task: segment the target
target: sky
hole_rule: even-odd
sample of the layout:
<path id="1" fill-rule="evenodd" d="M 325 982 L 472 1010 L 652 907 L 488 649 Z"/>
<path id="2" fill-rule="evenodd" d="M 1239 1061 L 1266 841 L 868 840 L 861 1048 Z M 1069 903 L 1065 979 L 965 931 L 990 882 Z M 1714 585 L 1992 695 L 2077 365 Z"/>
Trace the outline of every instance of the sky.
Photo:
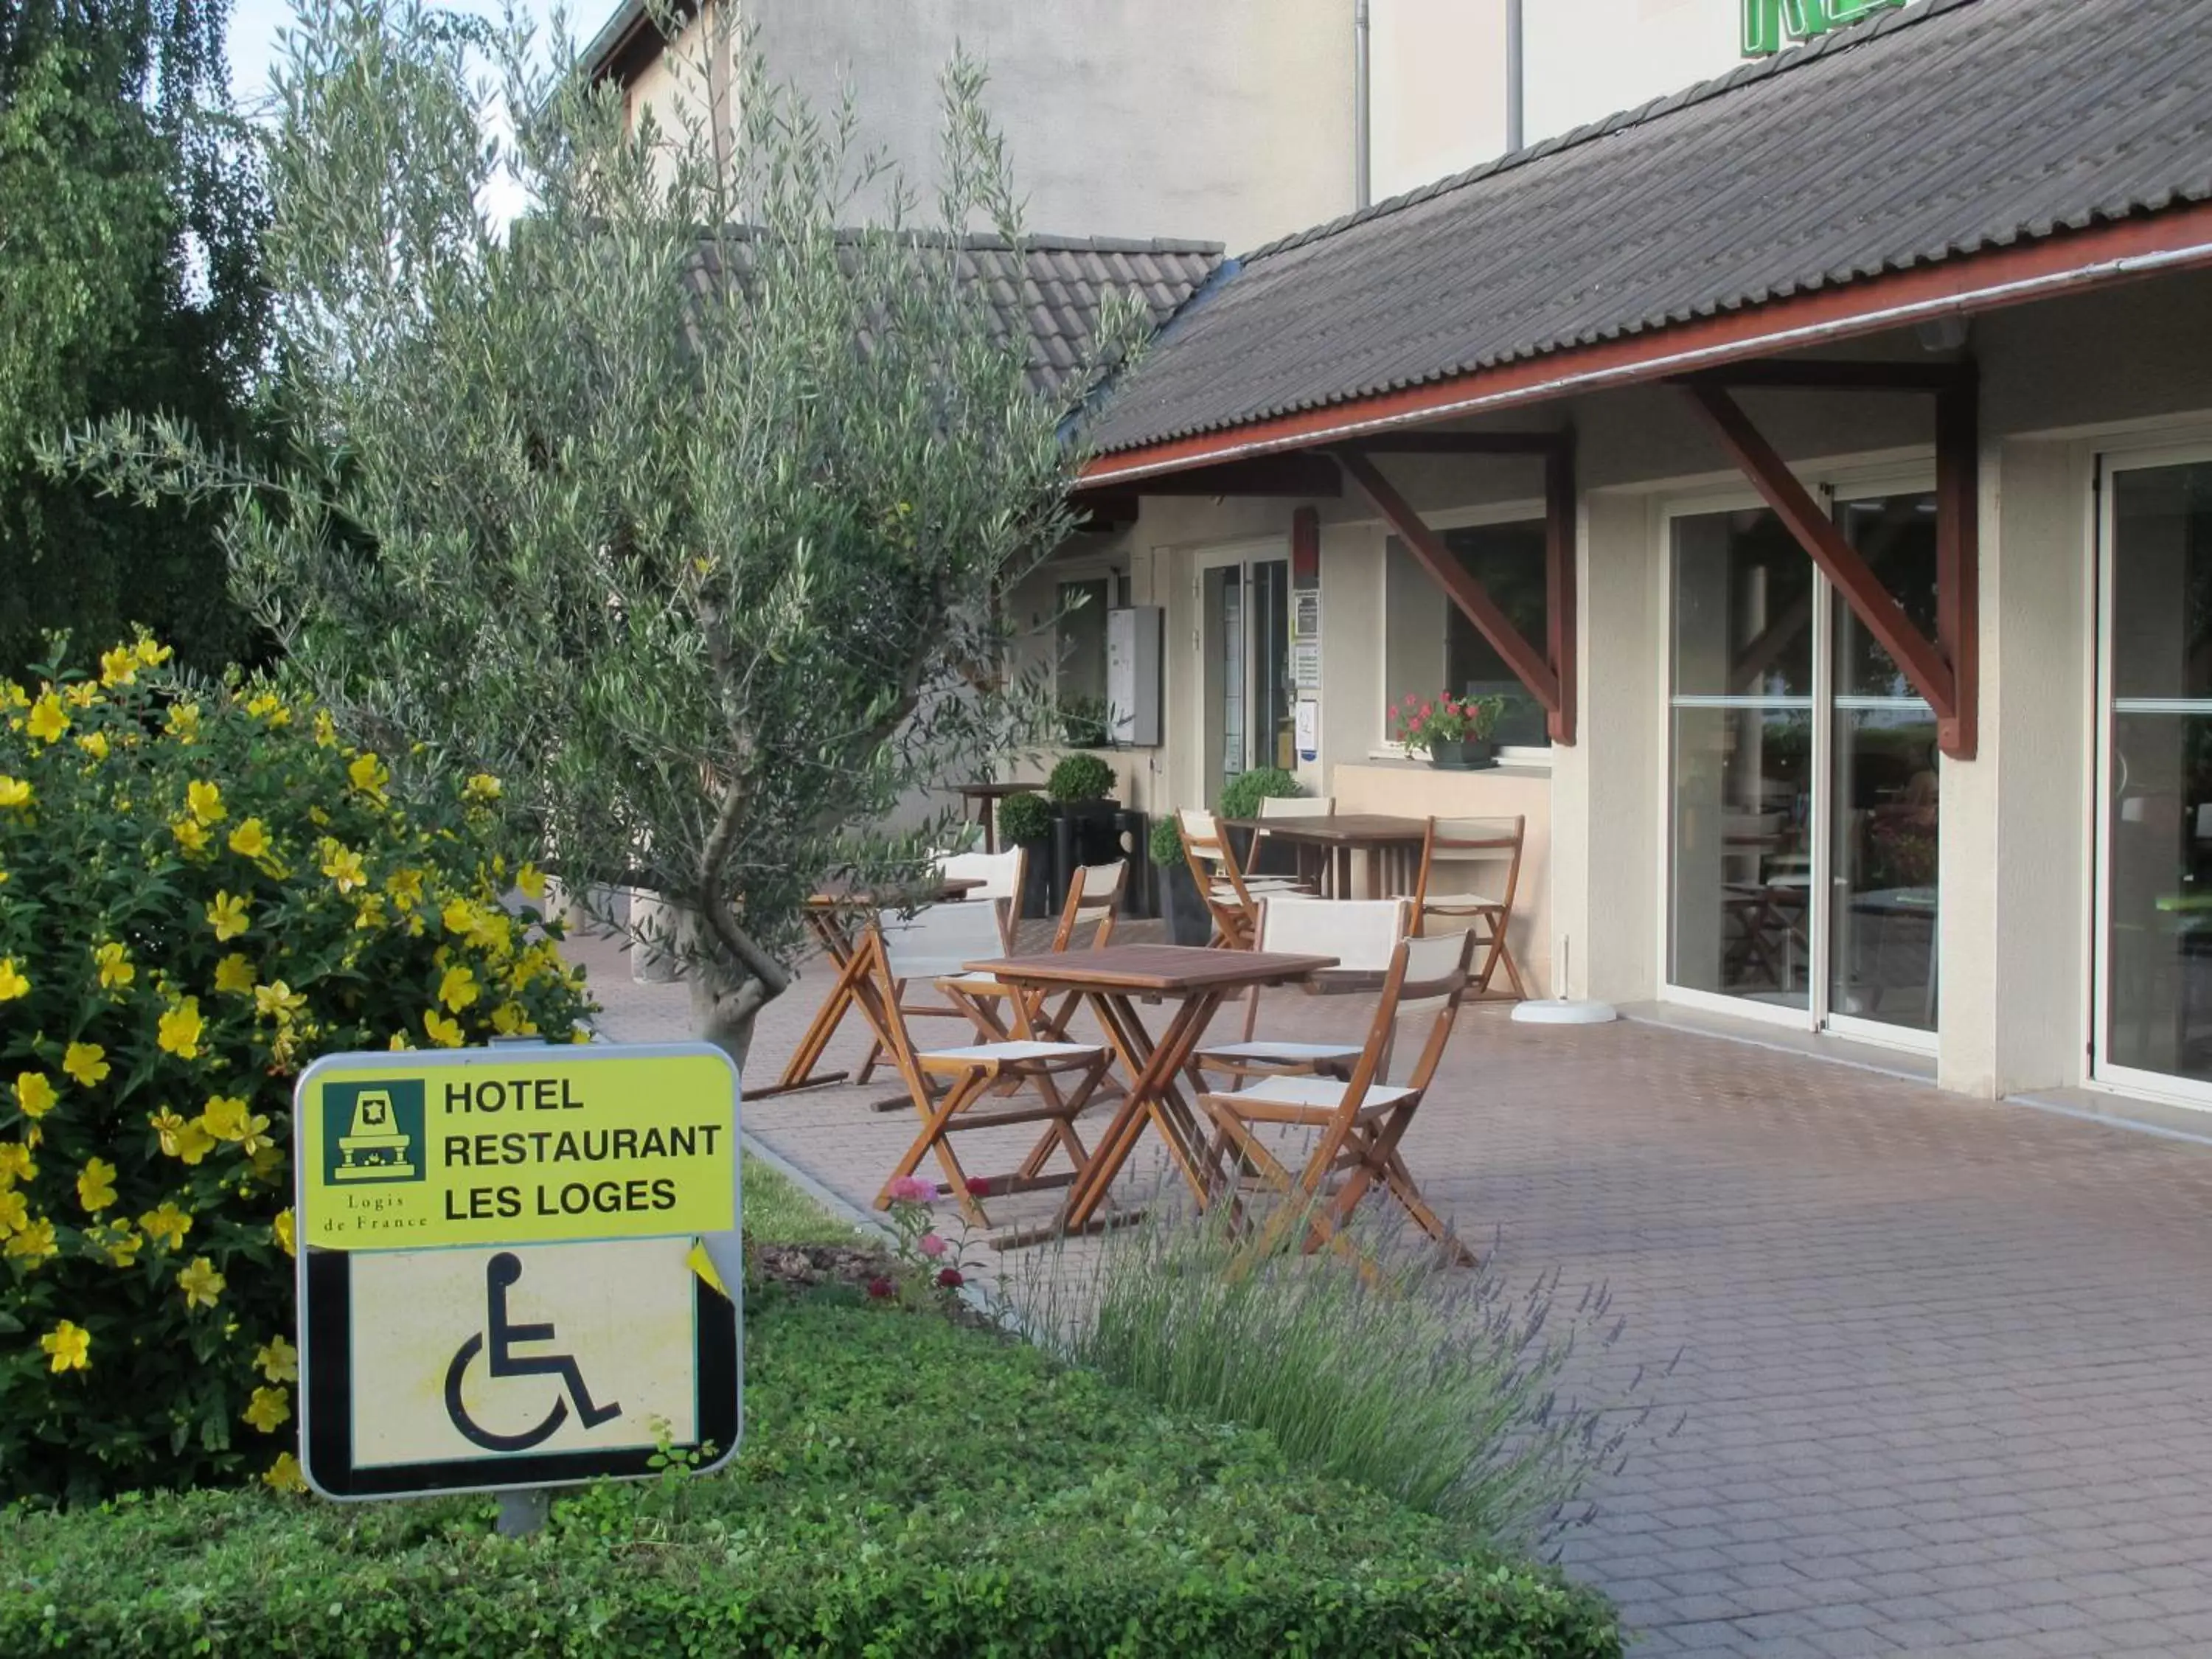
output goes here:
<path id="1" fill-rule="evenodd" d="M 292 0 L 232 0 L 228 50 L 233 95 L 242 106 L 250 108 L 265 90 L 268 71 L 276 55 L 276 33 L 292 20 Z M 568 0 L 570 28 L 580 38 L 588 38 L 613 10 L 613 0 Z M 441 0 L 447 9 L 497 18 L 503 11 L 500 0 Z M 544 27 L 554 9 L 551 0 L 520 0 L 520 9 Z"/>

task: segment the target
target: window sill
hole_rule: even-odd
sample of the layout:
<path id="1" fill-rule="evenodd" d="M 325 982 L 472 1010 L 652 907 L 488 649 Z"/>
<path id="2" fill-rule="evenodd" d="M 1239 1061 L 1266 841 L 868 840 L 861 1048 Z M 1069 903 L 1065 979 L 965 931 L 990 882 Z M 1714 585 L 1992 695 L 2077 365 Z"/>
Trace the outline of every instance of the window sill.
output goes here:
<path id="1" fill-rule="evenodd" d="M 1435 769 L 1425 759 L 1412 759 L 1399 750 L 1386 748 L 1370 750 L 1362 760 L 1352 763 L 1426 772 L 1444 771 L 1455 775 L 1481 775 L 1486 774 L 1549 778 L 1553 770 L 1551 753 L 1548 750 L 1522 749 L 1500 751 L 1498 766 L 1468 773 L 1453 773 L 1451 769 Z"/>

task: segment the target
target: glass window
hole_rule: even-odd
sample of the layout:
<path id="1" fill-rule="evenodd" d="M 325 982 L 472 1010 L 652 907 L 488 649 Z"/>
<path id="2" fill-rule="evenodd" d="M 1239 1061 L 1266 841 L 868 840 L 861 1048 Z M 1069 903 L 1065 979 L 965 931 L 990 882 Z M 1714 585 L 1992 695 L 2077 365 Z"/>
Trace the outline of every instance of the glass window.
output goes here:
<path id="1" fill-rule="evenodd" d="M 1113 600 L 1113 577 L 1100 577 L 1058 583 L 1055 629 L 1055 693 L 1067 742 L 1079 745 L 1100 745 L 1107 742 L 1107 612 Z"/>
<path id="2" fill-rule="evenodd" d="M 1427 696 L 1446 690 L 1462 695 L 1499 695 L 1508 701 L 1494 739 L 1502 746 L 1548 747 L 1550 740 L 1545 711 L 1488 641 L 1397 538 L 1392 538 L 1387 553 L 1385 666 L 1388 705 L 1395 705 L 1410 693 Z M 1546 647 L 1547 619 L 1544 522 L 1540 520 L 1455 529 L 1442 532 L 1448 549 L 1540 653 Z"/>
<path id="3" fill-rule="evenodd" d="M 2116 471 L 2112 478 L 2106 756 L 2106 1054 L 2116 1065 L 2212 1083 L 2212 463 Z"/>

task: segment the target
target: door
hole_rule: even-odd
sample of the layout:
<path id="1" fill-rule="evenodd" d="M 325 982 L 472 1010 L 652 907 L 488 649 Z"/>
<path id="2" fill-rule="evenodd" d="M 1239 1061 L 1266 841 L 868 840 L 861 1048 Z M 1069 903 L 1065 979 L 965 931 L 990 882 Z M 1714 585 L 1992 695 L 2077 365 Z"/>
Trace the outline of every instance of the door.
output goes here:
<path id="1" fill-rule="evenodd" d="M 1936 1025 L 1938 812 L 1934 714 L 1770 510 L 1746 507 L 1675 514 L 1669 522 L 1669 830 L 1664 969 L 1670 994 L 1808 1028 L 1826 1027 L 1909 1046 L 1927 1046 Z M 1849 496 L 1836 506 L 1838 525 L 1916 623 L 1933 632 L 1936 524 L 1932 493 L 1905 491 Z"/>
<path id="2" fill-rule="evenodd" d="M 2212 453 L 2176 453 L 2113 465 L 2101 490 L 2096 1012 L 2092 1073 L 2101 1080 L 2212 1106 Z"/>
<path id="3" fill-rule="evenodd" d="M 1293 698 L 1290 678 L 1290 574 L 1287 557 L 1246 557 L 1232 553 L 1200 556 L 1197 645 L 1200 661 L 1199 746 L 1204 769 L 1203 797 L 1212 803 L 1228 779 L 1258 766 L 1291 767 L 1294 762 Z"/>

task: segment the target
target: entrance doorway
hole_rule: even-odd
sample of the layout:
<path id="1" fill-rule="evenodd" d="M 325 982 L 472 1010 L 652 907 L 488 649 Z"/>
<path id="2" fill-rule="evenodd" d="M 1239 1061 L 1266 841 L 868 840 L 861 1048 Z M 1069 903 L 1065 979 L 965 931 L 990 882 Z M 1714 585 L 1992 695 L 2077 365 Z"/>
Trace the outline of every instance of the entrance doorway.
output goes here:
<path id="1" fill-rule="evenodd" d="M 2212 1107 L 2212 452 L 2136 457 L 2112 467 L 2101 493 L 2099 788 L 2096 997 L 2094 1073 L 2100 1080 Z"/>
<path id="2" fill-rule="evenodd" d="M 1937 985 L 1938 733 L 1934 713 L 1770 509 L 1680 513 L 1670 519 L 1670 805 L 1665 977 L 1672 994 L 1785 1022 L 1917 1048 L 1933 1047 Z M 1932 633 L 1936 588 L 1936 499 L 1931 491 L 1851 495 L 1835 503 L 1836 523 L 1917 626 Z"/>
<path id="3" fill-rule="evenodd" d="M 1212 803 L 1227 780 L 1255 767 L 1294 764 L 1293 702 L 1290 672 L 1290 568 L 1287 557 L 1218 553 L 1199 557 L 1200 752 L 1203 757 L 1202 795 Z"/>

